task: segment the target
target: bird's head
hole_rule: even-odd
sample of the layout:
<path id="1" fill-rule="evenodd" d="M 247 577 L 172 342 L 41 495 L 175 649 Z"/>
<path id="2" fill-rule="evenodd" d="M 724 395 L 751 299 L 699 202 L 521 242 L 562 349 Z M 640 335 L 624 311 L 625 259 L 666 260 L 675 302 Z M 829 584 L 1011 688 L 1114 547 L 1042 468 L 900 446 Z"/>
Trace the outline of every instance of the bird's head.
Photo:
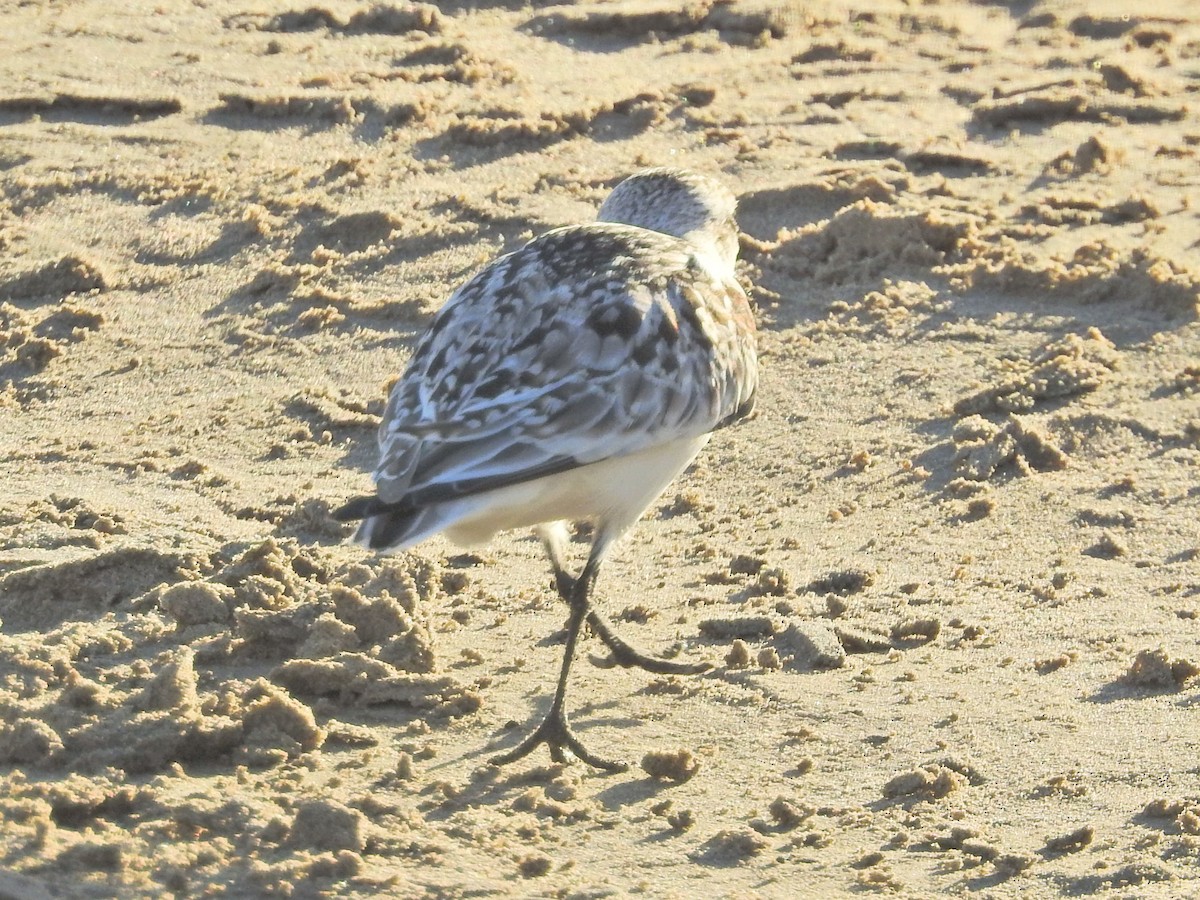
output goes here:
<path id="1" fill-rule="evenodd" d="M 600 221 L 632 225 L 685 239 L 712 257 L 731 273 L 738 254 L 738 230 L 735 218 L 736 198 L 725 186 L 710 177 L 679 168 L 657 167 L 640 171 L 620 182 L 601 206 L 598 215 Z"/>

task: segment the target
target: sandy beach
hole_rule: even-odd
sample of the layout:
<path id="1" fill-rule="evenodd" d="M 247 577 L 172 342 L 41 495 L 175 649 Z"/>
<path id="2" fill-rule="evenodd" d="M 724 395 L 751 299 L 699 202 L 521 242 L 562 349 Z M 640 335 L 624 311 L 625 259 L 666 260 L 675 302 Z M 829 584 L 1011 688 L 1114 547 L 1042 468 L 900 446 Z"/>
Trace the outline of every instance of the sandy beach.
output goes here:
<path id="1" fill-rule="evenodd" d="M 0 898 L 277 897 L 1188 897 L 1200 892 L 1200 10 L 1189 0 L 940 0 L 473 3 L 8 2 L 4 2 L 0 83 Z M 503 768 L 487 762 L 527 734 L 552 697 L 566 615 L 538 540 L 520 532 L 465 550 L 438 538 L 389 558 L 350 545 L 329 510 L 369 489 L 383 404 L 415 341 L 454 288 L 494 257 L 553 227 L 587 221 L 624 175 L 655 164 L 686 167 L 718 178 L 738 195 L 742 278 L 758 318 L 761 385 L 754 417 L 720 433 L 609 557 L 596 604 L 637 648 L 714 667 L 686 678 L 603 666 L 600 642 L 586 638 L 567 693 L 574 723 L 591 750 L 630 761 L 622 775 L 535 754 Z"/>

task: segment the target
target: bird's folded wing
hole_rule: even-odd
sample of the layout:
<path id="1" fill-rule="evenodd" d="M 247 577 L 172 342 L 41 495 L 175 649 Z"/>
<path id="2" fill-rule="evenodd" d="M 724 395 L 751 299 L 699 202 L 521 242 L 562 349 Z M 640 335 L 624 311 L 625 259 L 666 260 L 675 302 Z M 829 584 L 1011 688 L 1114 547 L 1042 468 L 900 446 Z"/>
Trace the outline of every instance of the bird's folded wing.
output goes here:
<path id="1" fill-rule="evenodd" d="M 746 407 L 756 381 L 752 328 L 744 293 L 733 279 L 721 280 L 688 263 L 685 253 L 652 285 L 608 275 L 593 278 L 581 291 L 565 292 L 561 283 L 537 275 L 545 258 L 515 254 L 463 287 L 439 314 L 391 396 L 380 430 L 381 462 L 374 476 L 382 502 L 420 505 L 502 487 L 710 431 Z M 743 309 L 750 326 L 734 319 Z"/>
<path id="2" fill-rule="evenodd" d="M 691 385 L 657 379 L 636 369 L 602 373 L 563 382 L 546 392 L 494 398 L 485 408 L 472 407 L 470 424 L 445 423 L 437 433 L 410 434 L 401 424 L 390 433 L 375 479 L 381 499 L 420 506 L 536 479 L 614 456 L 624 455 L 687 436 L 697 436 L 711 430 L 718 420 L 711 411 L 711 389 L 707 384 Z"/>

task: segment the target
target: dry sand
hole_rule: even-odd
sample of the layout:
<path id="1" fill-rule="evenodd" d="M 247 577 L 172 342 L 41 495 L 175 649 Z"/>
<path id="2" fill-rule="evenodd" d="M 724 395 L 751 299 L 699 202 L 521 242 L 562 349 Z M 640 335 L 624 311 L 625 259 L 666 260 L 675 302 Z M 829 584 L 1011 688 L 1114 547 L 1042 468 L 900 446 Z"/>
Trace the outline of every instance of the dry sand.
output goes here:
<path id="1" fill-rule="evenodd" d="M 1200 893 L 1200 107 L 1200 11 L 1193 2 L 927 2 L 464 4 L 6 2 L 0 86 L 0 896 L 776 896 L 1178 897 Z M 600 604 L 639 647 L 717 663 L 707 675 L 673 679 L 577 664 L 568 700 L 589 746 L 634 762 L 623 776 L 535 757 L 500 770 L 486 765 L 546 708 L 564 619 L 537 542 L 518 534 L 468 553 L 437 540 L 387 561 L 346 546 L 327 509 L 366 486 L 384 393 L 434 309 L 484 261 L 549 227 L 587 220 L 622 174 L 667 162 L 719 175 L 740 194 L 744 267 L 760 315 L 763 381 L 757 418 L 720 436 L 617 551 L 600 580 Z"/>

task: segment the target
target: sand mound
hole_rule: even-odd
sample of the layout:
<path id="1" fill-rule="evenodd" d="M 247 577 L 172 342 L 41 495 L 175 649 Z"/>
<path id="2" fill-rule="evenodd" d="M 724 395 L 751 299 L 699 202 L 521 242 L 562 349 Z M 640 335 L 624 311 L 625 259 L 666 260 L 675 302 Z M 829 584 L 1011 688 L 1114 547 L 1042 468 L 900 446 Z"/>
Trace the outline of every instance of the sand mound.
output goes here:
<path id="1" fill-rule="evenodd" d="M 109 281 L 96 264 L 76 256 L 67 256 L 31 270 L 17 274 L 0 282 L 0 300 L 56 299 L 75 294 L 109 289 Z"/>
<path id="2" fill-rule="evenodd" d="M 948 262 L 975 231 L 971 220 L 960 214 L 906 209 L 864 198 L 841 210 L 828 220 L 780 234 L 779 246 L 772 254 L 773 265 L 783 268 L 793 278 L 812 279 L 830 285 L 870 283 L 884 273 L 927 272 Z"/>
<path id="3" fill-rule="evenodd" d="M 1000 471 L 1010 468 L 1020 475 L 1028 475 L 1035 471 L 1050 471 L 1061 470 L 1067 466 L 1067 457 L 1046 433 L 1032 424 L 1016 417 L 1010 417 L 1003 425 L 997 426 L 978 416 L 969 416 L 959 421 L 955 428 L 953 440 L 955 447 L 954 465 L 961 476 L 972 481 L 986 481 Z"/>
<path id="4" fill-rule="evenodd" d="M 961 290 L 993 290 L 1032 297 L 1040 304 L 1055 303 L 1086 304 L 1115 302 L 1125 308 L 1153 310 L 1188 319 L 1200 315 L 1200 275 L 1179 260 L 1161 257 L 1148 248 L 1120 249 L 1101 240 L 1084 244 L 1068 256 L 1046 256 L 1022 247 L 1010 239 L 1002 238 L 989 247 L 981 247 L 971 260 L 951 270 L 952 280 Z M 1114 215 L 1119 219 L 1130 214 L 1125 212 Z"/>
<path id="5" fill-rule="evenodd" d="M 271 539 L 248 546 L 232 546 L 201 562 L 131 549 L 110 551 L 85 559 L 11 573 L 1 583 L 9 616 L 0 639 L 5 648 L 5 674 L 18 688 L 3 695 L 7 725 L 2 743 L 7 761 L 84 773 L 114 768 L 130 773 L 156 772 L 173 763 L 270 765 L 320 747 L 326 734 L 303 697 L 332 696 L 340 703 L 400 704 L 442 715 L 463 715 L 478 707 L 478 698 L 451 677 L 431 675 L 436 663 L 424 611 L 435 590 L 435 569 L 415 557 L 336 567 L 322 553 Z M 46 628 L 45 639 L 33 648 L 22 643 L 21 629 Z M 47 628 L 69 616 L 72 622 Z"/>
<path id="6" fill-rule="evenodd" d="M 0 400 L 17 385 L 23 386 L 32 377 L 41 373 L 71 345 L 81 342 L 105 322 L 104 315 L 84 306 L 66 302 L 31 312 L 0 301 Z M 44 278 L 42 272 L 30 277 L 36 286 L 17 287 L 18 292 L 28 290 L 57 298 L 73 293 L 69 276 L 64 283 L 57 275 Z M 22 389 L 19 396 L 28 396 L 30 392 Z"/>
<path id="7" fill-rule="evenodd" d="M 40 630 L 73 618 L 96 619 L 121 603 L 142 594 L 159 583 L 175 580 L 195 572 L 201 560 L 193 555 L 165 552 L 157 549 L 129 546 L 99 552 L 83 558 L 22 569 L 0 578 L 0 619 L 6 632 Z"/>
<path id="8" fill-rule="evenodd" d="M 1052 401 L 1069 398 L 1096 390 L 1108 375 L 1119 367 L 1121 355 L 1097 328 L 1090 328 L 1085 336 L 1071 335 L 1047 345 L 1029 361 L 1012 361 L 1009 366 L 1018 371 L 1000 383 L 961 400 L 955 404 L 954 411 L 961 416 L 980 414 L 1026 412 Z"/>

